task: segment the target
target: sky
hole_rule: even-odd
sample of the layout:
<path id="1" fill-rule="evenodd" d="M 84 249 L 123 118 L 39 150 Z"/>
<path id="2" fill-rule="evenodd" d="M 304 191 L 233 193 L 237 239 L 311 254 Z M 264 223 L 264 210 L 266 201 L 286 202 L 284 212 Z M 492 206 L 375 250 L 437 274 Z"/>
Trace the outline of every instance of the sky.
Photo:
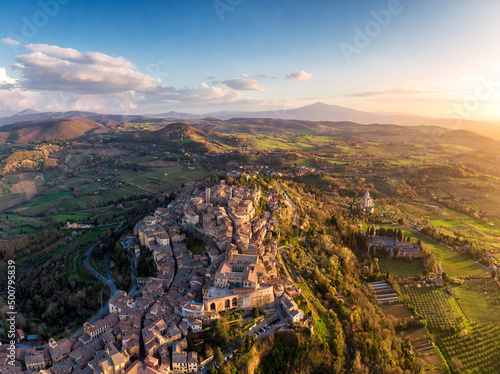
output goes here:
<path id="1" fill-rule="evenodd" d="M 224 110 L 235 111 L 283 110 L 321 102 L 369 112 L 408 113 L 429 116 L 500 122 L 500 51 L 498 47 L 500 3 L 495 0 L 472 2 L 468 0 L 335 0 L 307 2 L 292 0 L 166 0 L 160 1 L 26 0 L 3 0 L 0 21 L 0 115 L 8 115 L 30 108 L 40 111 L 84 110 L 105 113 L 144 114 L 169 112 L 208 113 Z"/>

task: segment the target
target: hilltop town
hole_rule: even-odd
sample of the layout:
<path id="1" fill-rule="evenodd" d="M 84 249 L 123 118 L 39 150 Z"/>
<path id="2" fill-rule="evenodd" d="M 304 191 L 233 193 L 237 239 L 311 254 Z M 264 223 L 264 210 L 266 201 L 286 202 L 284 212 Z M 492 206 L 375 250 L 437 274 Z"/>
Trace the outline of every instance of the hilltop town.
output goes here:
<path id="1" fill-rule="evenodd" d="M 298 323 L 304 319 L 304 315 L 290 295 L 296 295 L 297 291 L 289 279 L 281 279 L 277 271 L 282 268 L 278 254 L 278 244 L 280 232 L 280 216 L 289 208 L 286 200 L 275 188 L 266 192 L 241 186 L 228 185 L 223 182 L 209 187 L 206 182 L 189 182 L 167 207 L 159 208 L 136 224 L 132 233 L 124 235 L 121 240 L 122 245 L 137 261 L 149 250 L 157 273 L 153 276 L 136 278 L 134 287 L 128 292 L 119 289 L 109 301 L 109 314 L 93 323 L 85 323 L 81 333 L 57 340 L 50 339 L 49 344 L 38 348 L 18 348 L 19 353 L 15 366 L 2 368 L 2 372 L 38 371 L 43 374 L 85 373 L 94 374 L 203 372 L 212 361 L 212 356 L 200 357 L 186 338 L 189 334 L 201 332 L 210 322 L 219 318 L 221 312 L 238 310 L 251 314 L 252 310 L 273 312 L 273 324 L 282 318 L 285 324 Z M 194 254 L 189 245 L 189 236 L 201 238 L 205 250 Z"/>

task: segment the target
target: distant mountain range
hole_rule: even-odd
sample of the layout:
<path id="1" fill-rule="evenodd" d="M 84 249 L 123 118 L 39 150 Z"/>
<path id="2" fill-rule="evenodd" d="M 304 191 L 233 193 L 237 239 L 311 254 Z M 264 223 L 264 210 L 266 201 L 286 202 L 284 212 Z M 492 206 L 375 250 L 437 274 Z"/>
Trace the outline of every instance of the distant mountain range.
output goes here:
<path id="1" fill-rule="evenodd" d="M 0 125 L 4 125 L 28 121 L 35 121 L 53 119 L 86 119 L 94 121 L 101 121 L 108 122 L 106 121 L 129 122 L 146 122 L 152 118 L 139 115 L 124 115 L 102 114 L 91 112 L 78 111 L 56 112 L 38 112 L 30 108 L 11 116 L 0 118 Z"/>
<path id="2" fill-rule="evenodd" d="M 469 120 L 437 118 L 427 117 L 408 114 L 392 113 L 373 113 L 360 111 L 335 105 L 330 105 L 319 102 L 317 103 L 293 109 L 283 110 L 254 112 L 232 111 L 223 111 L 196 115 L 184 113 L 172 112 L 146 115 L 153 118 L 176 119 L 201 119 L 209 117 L 225 120 L 236 118 L 275 118 L 293 120 L 322 121 L 340 121 L 353 122 L 361 124 L 385 124 L 408 125 L 425 125 L 438 126 L 450 129 L 467 129 L 477 131 L 482 130 L 488 132 L 497 131 L 497 127 L 491 124 Z"/>
<path id="3" fill-rule="evenodd" d="M 170 111 L 166 113 L 142 115 L 127 115 L 105 114 L 79 111 L 57 112 L 38 112 L 32 109 L 27 109 L 12 116 L 0 118 L 0 125 L 22 122 L 64 118 L 69 119 L 84 119 L 101 122 L 162 122 L 166 120 L 194 120 L 198 119 L 226 121 L 230 119 L 270 118 L 295 121 L 319 121 L 352 122 L 362 124 L 391 124 L 407 126 L 424 125 L 441 127 L 456 130 L 470 130 L 488 136 L 500 139 L 499 131 L 500 127 L 492 124 L 467 120 L 435 118 L 395 113 L 373 113 L 360 111 L 335 105 L 330 105 L 318 102 L 313 104 L 294 109 L 275 111 L 245 112 L 241 111 L 225 111 L 202 114 L 193 114 Z"/>

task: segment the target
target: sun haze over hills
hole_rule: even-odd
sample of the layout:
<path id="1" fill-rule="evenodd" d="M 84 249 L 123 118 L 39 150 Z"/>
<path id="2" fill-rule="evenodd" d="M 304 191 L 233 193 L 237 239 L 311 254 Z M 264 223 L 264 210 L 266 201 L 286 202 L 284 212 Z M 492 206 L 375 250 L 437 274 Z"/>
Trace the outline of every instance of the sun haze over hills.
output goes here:
<path id="1" fill-rule="evenodd" d="M 81 4 L 67 4 L 53 0 L 49 6 L 28 3 L 8 10 L 1 19 L 0 88 L 0 116 L 12 115 L 28 107 L 39 112 L 57 112 L 80 111 L 117 114 L 124 114 L 183 113 L 249 112 L 280 113 L 298 108 L 310 120 L 340 120 L 321 116 L 322 111 L 333 112 L 335 105 L 341 106 L 336 113 L 353 116 L 343 119 L 362 123 L 373 122 L 362 113 L 403 113 L 386 117 L 388 121 L 402 123 L 405 115 L 499 123 L 499 53 L 491 49 L 499 30 L 495 17 L 500 5 L 492 0 L 474 4 L 464 1 L 443 0 L 436 6 L 433 1 L 361 2 L 319 1 L 306 5 L 294 0 L 285 4 L 259 4 L 236 2 L 232 5 L 223 1 L 207 2 L 197 0 L 189 5 L 151 0 L 146 7 L 135 3 L 124 4 L 113 1 L 102 4 L 94 0 Z M 123 21 L 132 17 L 136 21 L 124 27 Z M 105 22 L 101 21 L 106 14 L 114 15 Z M 142 27 L 142 20 L 147 20 L 149 27 Z M 324 108 L 318 102 L 333 105 Z"/>

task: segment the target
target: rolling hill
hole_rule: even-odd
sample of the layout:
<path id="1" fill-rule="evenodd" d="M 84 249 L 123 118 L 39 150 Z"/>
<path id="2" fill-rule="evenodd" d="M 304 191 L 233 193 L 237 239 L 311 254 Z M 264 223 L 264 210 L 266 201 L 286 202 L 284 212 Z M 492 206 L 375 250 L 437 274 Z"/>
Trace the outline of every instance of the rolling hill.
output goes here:
<path id="1" fill-rule="evenodd" d="M 106 132 L 106 127 L 98 122 L 82 119 L 51 119 L 48 120 L 21 122 L 0 127 L 0 143 L 12 143 L 21 144 L 38 143 L 51 140 L 74 140 L 86 137 L 97 132 Z"/>
<path id="2" fill-rule="evenodd" d="M 408 126 L 437 126 L 449 129 L 458 130 L 462 129 L 473 131 L 492 138 L 500 140 L 500 127 L 493 124 L 461 119 L 445 118 L 436 118 L 400 113 L 392 113 L 382 112 L 374 113 L 361 111 L 336 105 L 331 105 L 318 102 L 313 104 L 293 109 L 268 111 L 223 111 L 201 114 L 194 114 L 171 111 L 159 114 L 131 115 L 103 114 L 79 111 L 57 112 L 47 112 L 43 113 L 28 109 L 9 117 L 0 118 L 0 125 L 9 124 L 24 121 L 30 121 L 61 118 L 78 118 L 104 122 L 108 121 L 142 123 L 157 123 L 162 122 L 166 119 L 183 120 L 197 120 L 226 121 L 230 120 L 241 123 L 243 119 L 263 120 L 259 125 L 262 132 L 270 132 L 274 129 L 286 129 L 290 127 L 305 126 L 301 121 L 316 122 L 332 121 L 337 122 L 352 122 L 365 125 L 372 124 L 388 124 Z M 214 127 L 215 131 L 231 132 L 220 125 Z M 247 127 L 247 132 L 252 133 L 252 129 Z"/>
<path id="3" fill-rule="evenodd" d="M 360 124 L 389 124 L 409 126 L 417 126 L 421 125 L 432 126 L 437 126 L 453 130 L 464 129 L 474 131 L 493 138 L 500 140 L 500 127 L 493 124 L 461 119 L 447 118 L 439 118 L 427 117 L 409 114 L 395 113 L 373 113 L 356 110 L 336 105 L 331 105 L 318 102 L 317 103 L 293 109 L 255 112 L 233 111 L 223 111 L 197 115 L 173 112 L 151 115 L 156 118 L 197 119 L 202 119 L 208 117 L 213 117 L 222 120 L 232 120 L 249 118 L 256 119 L 279 119 L 293 121 L 335 121 L 354 122 Z"/>
<path id="4" fill-rule="evenodd" d="M 130 135 L 123 136 L 119 141 L 123 140 L 136 143 L 150 143 L 166 145 L 176 149 L 183 149 L 188 152 L 203 153 L 218 151 L 228 147 L 239 147 L 248 145 L 248 141 L 236 136 L 229 136 L 208 130 L 199 129 L 184 123 L 177 122 L 168 125 L 161 129 L 154 131 L 143 131 Z"/>
<path id="5" fill-rule="evenodd" d="M 29 108 L 12 116 L 0 118 L 0 126 L 3 125 L 11 124 L 28 121 L 36 121 L 52 119 L 86 119 L 94 121 L 106 121 L 129 122 L 142 122 L 155 121 L 155 119 L 139 115 L 125 115 L 103 114 L 91 112 L 78 111 L 56 112 L 38 112 Z"/>

